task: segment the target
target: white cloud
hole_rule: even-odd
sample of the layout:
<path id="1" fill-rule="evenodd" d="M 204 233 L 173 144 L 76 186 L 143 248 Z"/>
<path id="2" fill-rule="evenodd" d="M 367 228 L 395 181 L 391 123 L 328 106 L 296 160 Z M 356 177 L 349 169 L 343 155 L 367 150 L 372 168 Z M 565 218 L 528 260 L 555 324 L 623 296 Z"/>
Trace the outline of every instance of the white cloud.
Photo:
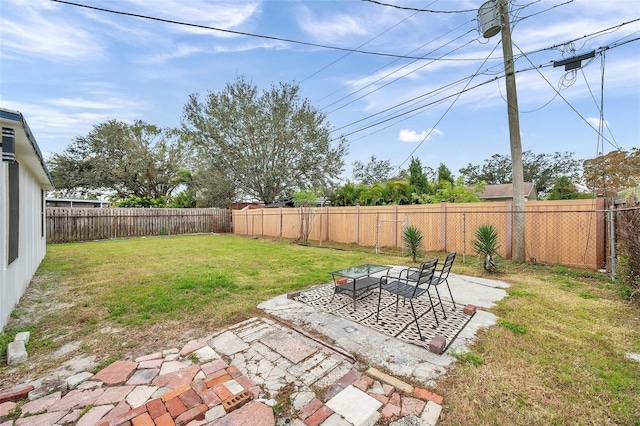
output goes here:
<path id="1" fill-rule="evenodd" d="M 419 133 L 413 130 L 403 129 L 399 131 L 398 140 L 402 142 L 411 142 L 409 143 L 417 142 L 421 142 L 426 139 L 427 140 L 431 139 L 434 135 L 441 136 L 445 134 L 443 132 L 435 128 L 428 130 L 424 130 Z"/>
<path id="2" fill-rule="evenodd" d="M 592 117 L 587 117 L 586 120 L 594 129 L 599 129 L 601 122 L 600 118 Z M 603 126 L 608 128 L 609 124 L 606 119 L 602 121 Z"/>
<path id="3" fill-rule="evenodd" d="M 91 32 L 87 31 L 77 22 L 72 23 L 68 20 L 63 20 L 64 15 L 58 10 L 51 10 L 49 2 L 34 1 L 25 4 L 7 3 L 3 5 L 3 12 L 0 21 L 0 38 L 2 42 L 3 57 L 6 53 L 22 55 L 31 55 L 55 61 L 79 60 L 89 58 L 95 59 L 103 54 L 103 49 Z M 50 19 L 55 15 L 56 19 Z"/>
<path id="4" fill-rule="evenodd" d="M 368 34 L 371 26 L 366 24 L 363 20 L 344 14 L 340 14 L 332 13 L 325 16 L 320 16 L 306 8 L 301 8 L 298 24 L 303 31 L 317 39 L 329 41 L 344 41 L 346 36 L 363 36 Z"/>

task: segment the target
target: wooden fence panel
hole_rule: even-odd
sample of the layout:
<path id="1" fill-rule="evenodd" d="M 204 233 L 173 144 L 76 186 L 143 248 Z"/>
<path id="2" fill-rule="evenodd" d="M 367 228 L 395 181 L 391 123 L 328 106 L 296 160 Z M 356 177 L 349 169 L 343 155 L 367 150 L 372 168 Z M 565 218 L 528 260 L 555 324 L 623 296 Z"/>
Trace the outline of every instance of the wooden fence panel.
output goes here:
<path id="1" fill-rule="evenodd" d="M 229 210 L 219 209 L 153 209 L 119 208 L 110 209 L 94 208 L 72 208 L 50 207 L 46 210 L 47 218 L 47 242 L 58 242 L 81 241 L 154 235 L 168 235 L 194 233 L 231 232 L 231 215 Z"/>
<path id="2" fill-rule="evenodd" d="M 425 238 L 423 248 L 428 251 L 455 251 L 464 255 L 473 253 L 472 242 L 475 238 L 476 229 L 482 224 L 494 225 L 498 231 L 500 254 L 507 259 L 511 256 L 513 233 L 513 210 L 511 202 L 485 202 L 481 203 L 444 203 L 432 205 L 329 207 L 314 209 L 311 240 L 322 241 L 326 240 L 349 244 L 353 243 L 363 246 L 402 247 L 402 232 L 406 224 L 418 227 Z M 529 201 L 525 203 L 525 240 L 527 260 L 596 269 L 601 268 L 604 246 L 603 223 L 604 218 L 601 199 L 591 200 Z M 291 208 L 269 209 L 268 219 L 262 218 L 258 210 L 234 211 L 234 232 L 240 234 L 277 236 L 294 239 L 299 237 L 299 209 Z M 255 226 L 255 219 L 259 219 L 260 226 Z"/>

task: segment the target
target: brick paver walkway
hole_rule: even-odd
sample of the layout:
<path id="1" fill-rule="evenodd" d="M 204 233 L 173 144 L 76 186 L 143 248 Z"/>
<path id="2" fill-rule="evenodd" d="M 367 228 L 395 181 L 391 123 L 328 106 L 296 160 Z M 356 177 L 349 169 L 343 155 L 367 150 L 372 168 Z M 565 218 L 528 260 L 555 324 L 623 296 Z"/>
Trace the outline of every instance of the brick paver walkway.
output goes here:
<path id="1" fill-rule="evenodd" d="M 433 425 L 437 420 L 443 398 L 425 389 L 417 388 L 374 369 L 359 370 L 359 366 L 348 356 L 269 318 L 252 318 L 208 338 L 189 342 L 182 348 L 173 348 L 128 361 L 117 361 L 93 375 L 84 372 L 62 380 L 46 382 L 37 387 L 27 385 L 0 391 L 0 426 L 41 425 L 162 425 L 272 426 L 277 423 L 301 426 L 334 425 L 373 425 L 381 421 L 388 423 L 410 419 L 412 424 Z"/>

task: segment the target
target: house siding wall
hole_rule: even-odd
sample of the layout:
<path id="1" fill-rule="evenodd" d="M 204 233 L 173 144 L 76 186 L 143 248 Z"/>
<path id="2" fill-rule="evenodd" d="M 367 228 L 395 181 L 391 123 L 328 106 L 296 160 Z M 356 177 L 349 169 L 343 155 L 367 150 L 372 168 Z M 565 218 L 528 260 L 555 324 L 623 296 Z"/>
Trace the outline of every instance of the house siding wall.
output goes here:
<path id="1" fill-rule="evenodd" d="M 6 163 L 0 163 L 0 215 L 2 219 L 0 225 L 0 267 L 0 329 L 5 326 L 13 309 L 24 293 L 32 277 L 46 253 L 46 239 L 42 236 L 41 219 L 42 187 L 27 168 L 20 164 L 19 179 L 20 183 L 19 246 L 18 258 L 8 265 L 8 207 L 8 167 Z"/>

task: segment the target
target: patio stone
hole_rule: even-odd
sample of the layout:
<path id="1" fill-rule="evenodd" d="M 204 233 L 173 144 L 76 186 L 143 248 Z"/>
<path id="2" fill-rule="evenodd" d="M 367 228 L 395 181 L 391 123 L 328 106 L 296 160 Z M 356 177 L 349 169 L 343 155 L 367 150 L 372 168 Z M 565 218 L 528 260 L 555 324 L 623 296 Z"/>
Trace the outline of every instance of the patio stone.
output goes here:
<path id="1" fill-rule="evenodd" d="M 199 363 L 206 362 L 218 359 L 220 359 L 220 355 L 216 352 L 209 346 L 205 344 L 205 346 L 193 352 L 193 353 L 197 358 Z"/>
<path id="2" fill-rule="evenodd" d="M 93 380 L 104 382 L 106 386 L 116 386 L 124 384 L 135 371 L 137 369 L 138 363 L 129 361 L 116 361 L 94 375 Z"/>
<path id="3" fill-rule="evenodd" d="M 134 362 L 140 363 L 148 361 L 162 359 L 162 352 L 157 352 L 150 354 L 136 358 Z"/>
<path id="4" fill-rule="evenodd" d="M 350 385 L 341 392 L 326 402 L 326 406 L 330 408 L 335 412 L 339 414 L 355 426 L 373 426 L 379 417 L 378 409 L 382 406 L 382 403 L 356 388 Z M 357 411 L 354 407 L 358 407 Z"/>
<path id="5" fill-rule="evenodd" d="M 394 377 L 380 371 L 374 368 L 369 368 L 366 373 L 371 376 L 389 384 L 393 386 L 397 389 L 407 394 L 413 394 L 413 386 L 410 385 Z"/>
<path id="6" fill-rule="evenodd" d="M 426 404 L 426 402 L 416 398 L 408 397 L 402 397 L 401 415 L 406 416 L 411 415 L 415 415 L 417 416 L 421 414 Z"/>
<path id="7" fill-rule="evenodd" d="M 93 376 L 93 374 L 89 372 L 82 372 L 67 378 L 66 381 L 68 388 L 69 389 L 73 389 L 77 387 L 78 385 L 87 380 Z"/>
<path id="8" fill-rule="evenodd" d="M 149 360 L 139 362 L 138 369 L 138 370 L 145 369 L 157 369 L 159 370 L 162 365 L 164 361 L 161 357 L 157 359 Z"/>
<path id="9" fill-rule="evenodd" d="M 132 408 L 136 408 L 143 405 L 150 399 L 153 394 L 158 388 L 155 386 L 137 386 L 126 396 L 126 401 Z"/>
<path id="10" fill-rule="evenodd" d="M 440 416 L 442 410 L 442 406 L 432 401 L 428 401 L 423 412 L 420 417 L 423 420 L 430 426 L 436 426 L 438 420 Z"/>
<path id="11" fill-rule="evenodd" d="M 156 368 L 151 369 L 144 369 L 136 371 L 126 382 L 127 385 L 146 385 L 152 383 L 153 379 L 159 375 L 160 369 Z"/>
<path id="12" fill-rule="evenodd" d="M 192 353 L 193 352 L 207 345 L 207 342 L 204 340 L 193 340 L 189 342 L 180 350 L 179 354 L 181 357 L 185 357 Z"/>
<path id="13" fill-rule="evenodd" d="M 307 344 L 297 338 L 293 337 L 291 333 L 278 332 L 280 333 L 273 333 L 268 336 L 262 338 L 260 341 L 293 363 L 298 363 L 315 353 L 319 348 Z"/>
<path id="14" fill-rule="evenodd" d="M 157 376 L 152 382 L 152 384 L 157 386 L 164 387 L 175 388 L 181 385 L 190 383 L 196 375 L 200 370 L 199 365 L 193 365 L 171 373 Z"/>
<path id="15" fill-rule="evenodd" d="M 61 392 L 55 392 L 55 393 L 39 399 L 29 402 L 25 404 L 21 407 L 21 411 L 23 414 L 26 413 L 32 414 L 48 410 L 52 406 L 61 400 Z"/>
<path id="16" fill-rule="evenodd" d="M 238 337 L 231 331 L 227 331 L 215 337 L 208 342 L 211 347 L 218 352 L 229 356 L 239 352 L 247 349 L 249 345 Z"/>
<path id="17" fill-rule="evenodd" d="M 99 421 L 105 415 L 114 408 L 114 405 L 103 405 L 101 406 L 96 406 L 92 408 L 85 414 L 80 418 L 76 425 L 77 426 L 92 426 L 96 425 Z"/>
<path id="18" fill-rule="evenodd" d="M 33 385 L 27 385 L 29 386 L 24 386 L 16 388 L 0 391 L 0 403 L 8 401 L 16 402 L 26 398 L 31 391 L 35 389 Z"/>
<path id="19" fill-rule="evenodd" d="M 53 425 L 64 416 L 65 416 L 66 412 L 62 411 L 56 411 L 28 417 L 24 418 L 19 418 L 15 420 L 15 426 L 23 426 L 46 425 Z"/>

